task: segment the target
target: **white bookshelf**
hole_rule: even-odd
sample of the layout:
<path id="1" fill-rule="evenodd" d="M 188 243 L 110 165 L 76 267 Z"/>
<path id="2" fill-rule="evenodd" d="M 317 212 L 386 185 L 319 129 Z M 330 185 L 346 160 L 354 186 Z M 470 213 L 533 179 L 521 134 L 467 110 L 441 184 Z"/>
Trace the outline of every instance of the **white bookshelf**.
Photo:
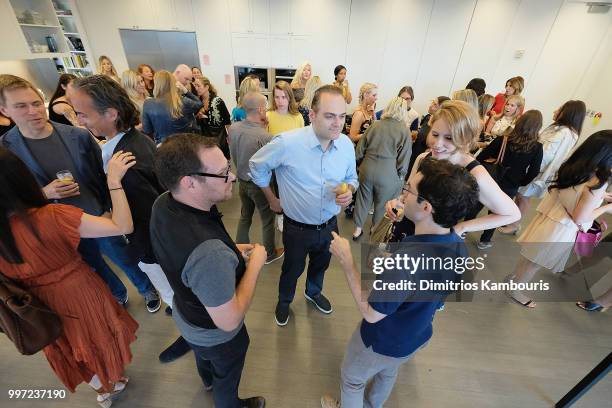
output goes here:
<path id="1" fill-rule="evenodd" d="M 13 13 L 26 45 L 26 51 L 22 58 L 28 59 L 49 58 L 49 56 L 59 58 L 69 55 L 69 47 L 64 37 L 59 20 L 53 7 L 51 0 L 9 0 L 8 4 Z"/>
<path id="2" fill-rule="evenodd" d="M 88 51 L 89 47 L 84 34 L 84 30 L 80 20 L 76 4 L 74 0 L 51 0 L 55 15 L 61 26 L 62 34 L 68 46 L 68 55 L 63 57 L 54 59 L 57 68 L 59 72 L 66 72 L 81 76 L 91 75 L 94 71 L 93 59 Z"/>

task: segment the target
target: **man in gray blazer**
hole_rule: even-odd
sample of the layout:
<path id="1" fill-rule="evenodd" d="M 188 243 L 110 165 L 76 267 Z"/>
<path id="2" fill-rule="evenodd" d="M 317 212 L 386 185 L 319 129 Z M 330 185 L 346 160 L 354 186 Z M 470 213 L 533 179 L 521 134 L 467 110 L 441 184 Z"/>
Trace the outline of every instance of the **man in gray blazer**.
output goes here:
<path id="1" fill-rule="evenodd" d="M 30 82 L 12 75 L 0 75 L 0 112 L 14 121 L 16 125 L 0 139 L 0 143 L 20 157 L 31 170 L 49 200 L 58 203 L 73 205 L 82 209 L 89 214 L 98 216 L 110 211 L 110 200 L 106 185 L 106 178 L 102 166 L 101 150 L 97 143 L 87 130 L 49 121 L 43 99 L 38 91 Z M 150 312 L 158 310 L 160 306 L 159 296 L 146 275 L 139 269 L 130 267 L 123 262 L 125 249 L 122 236 L 97 239 L 82 239 L 78 248 L 85 261 L 103 278 L 118 301 L 123 304 L 127 303 L 127 290 L 121 281 L 106 264 L 100 254 L 100 246 L 104 247 L 104 253 L 123 270 L 144 298 Z M 72 177 L 60 179 L 61 173 L 70 175 Z"/>

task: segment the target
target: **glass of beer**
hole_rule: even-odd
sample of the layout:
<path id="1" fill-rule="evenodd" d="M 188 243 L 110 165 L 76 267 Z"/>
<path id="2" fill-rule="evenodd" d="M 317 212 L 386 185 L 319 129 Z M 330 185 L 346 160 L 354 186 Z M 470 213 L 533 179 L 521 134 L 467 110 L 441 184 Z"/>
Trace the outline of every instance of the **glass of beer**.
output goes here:
<path id="1" fill-rule="evenodd" d="M 74 178 L 70 170 L 61 170 L 56 173 L 56 175 L 58 179 L 66 184 L 69 184 L 74 183 Z"/>

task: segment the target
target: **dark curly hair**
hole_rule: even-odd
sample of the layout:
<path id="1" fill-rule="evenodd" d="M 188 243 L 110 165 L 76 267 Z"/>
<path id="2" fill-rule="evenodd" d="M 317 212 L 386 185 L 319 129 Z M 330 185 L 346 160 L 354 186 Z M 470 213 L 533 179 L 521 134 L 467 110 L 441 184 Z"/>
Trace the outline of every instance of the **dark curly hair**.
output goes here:
<path id="1" fill-rule="evenodd" d="M 176 191 L 181 178 L 191 173 L 205 171 L 198 155 L 200 149 L 207 149 L 218 147 L 217 139 L 205 137 L 201 135 L 190 133 L 181 133 L 172 135 L 164 140 L 157 150 L 155 157 L 155 171 L 158 178 L 164 187 L 171 191 Z"/>
<path id="2" fill-rule="evenodd" d="M 479 200 L 479 187 L 476 180 L 464 167 L 453 164 L 446 160 L 439 160 L 429 157 L 422 160 L 418 170 L 424 176 L 416 187 L 418 194 L 418 202 L 425 200 L 429 202 L 433 208 L 432 216 L 435 223 L 446 228 L 451 228 L 467 216 L 468 212 L 476 206 Z"/>
<path id="3" fill-rule="evenodd" d="M 116 123 L 117 132 L 125 132 L 140 122 L 139 111 L 126 92 L 116 81 L 104 75 L 95 75 L 77 79 L 73 83 L 74 90 L 79 90 L 90 96 L 97 111 L 102 115 L 108 108 L 115 108 L 118 112 Z"/>

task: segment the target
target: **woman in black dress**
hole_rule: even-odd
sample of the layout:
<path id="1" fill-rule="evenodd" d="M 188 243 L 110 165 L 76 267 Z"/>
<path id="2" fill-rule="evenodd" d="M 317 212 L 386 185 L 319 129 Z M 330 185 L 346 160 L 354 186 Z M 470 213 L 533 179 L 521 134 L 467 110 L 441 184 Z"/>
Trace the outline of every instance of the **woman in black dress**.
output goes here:
<path id="1" fill-rule="evenodd" d="M 50 100 L 48 110 L 49 116 L 49 120 L 71 126 L 78 126 L 76 114 L 72 106 L 66 97 L 66 90 L 69 83 L 76 79 L 76 76 L 72 74 L 62 74 L 59 79 L 56 89 Z"/>
<path id="2" fill-rule="evenodd" d="M 197 116 L 198 123 L 204 136 L 213 137 L 217 139 L 220 147 L 226 158 L 230 159 L 229 146 L 227 139 L 227 127 L 231 125 L 231 120 L 229 112 L 222 98 L 218 96 L 217 91 L 208 78 L 203 77 L 196 77 L 193 82 L 197 95 L 204 105 L 198 113 Z"/>

